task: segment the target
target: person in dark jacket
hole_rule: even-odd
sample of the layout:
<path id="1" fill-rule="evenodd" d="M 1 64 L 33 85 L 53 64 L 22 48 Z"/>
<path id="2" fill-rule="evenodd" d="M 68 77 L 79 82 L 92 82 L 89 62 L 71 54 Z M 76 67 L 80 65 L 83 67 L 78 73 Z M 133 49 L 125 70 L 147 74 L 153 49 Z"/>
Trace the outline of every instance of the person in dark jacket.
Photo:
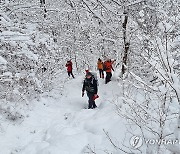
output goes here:
<path id="1" fill-rule="evenodd" d="M 89 104 L 88 109 L 92 109 L 97 107 L 95 103 L 95 97 L 96 99 L 98 95 L 97 94 L 98 90 L 97 85 L 97 81 L 89 71 L 86 75 L 86 77 L 83 83 L 82 94 L 82 98 L 84 95 L 85 90 L 86 90 L 88 98 L 89 98 L 89 102 L 88 100 Z"/>
<path id="2" fill-rule="evenodd" d="M 67 67 L 68 76 L 70 77 L 70 75 L 74 78 L 75 78 L 72 72 L 72 63 L 70 59 L 69 62 L 68 60 L 65 66 Z"/>

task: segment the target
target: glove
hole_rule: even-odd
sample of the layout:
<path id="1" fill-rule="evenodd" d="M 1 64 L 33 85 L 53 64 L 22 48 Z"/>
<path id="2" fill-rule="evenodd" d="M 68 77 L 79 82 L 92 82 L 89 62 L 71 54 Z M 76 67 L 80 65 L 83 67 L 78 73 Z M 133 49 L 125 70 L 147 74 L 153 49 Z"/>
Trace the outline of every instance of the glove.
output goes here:
<path id="1" fill-rule="evenodd" d="M 84 92 L 82 92 L 82 98 L 84 96 Z"/>
<path id="2" fill-rule="evenodd" d="M 94 94 L 93 99 L 94 100 L 100 97 L 96 94 Z"/>

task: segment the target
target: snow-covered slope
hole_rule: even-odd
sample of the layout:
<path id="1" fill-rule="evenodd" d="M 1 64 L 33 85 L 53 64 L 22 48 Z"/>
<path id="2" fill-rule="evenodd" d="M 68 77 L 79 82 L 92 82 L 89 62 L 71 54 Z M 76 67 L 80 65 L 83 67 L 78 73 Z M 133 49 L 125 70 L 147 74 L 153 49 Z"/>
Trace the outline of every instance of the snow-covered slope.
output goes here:
<path id="1" fill-rule="evenodd" d="M 124 120 L 119 117 L 115 112 L 115 107 L 111 101 L 114 99 L 115 102 L 117 94 L 119 93 L 117 83 L 113 81 L 105 86 L 104 81 L 105 80 L 99 79 L 99 92 L 100 98 L 96 102 L 98 108 L 93 110 L 86 109 L 87 105 L 87 97 L 81 97 L 81 93 L 82 83 L 84 76 L 82 75 L 77 75 L 75 79 L 67 79 L 66 76 L 60 78 L 65 81 L 62 93 L 63 94 L 58 97 L 57 93 L 54 91 L 52 95 L 56 95 L 56 99 L 52 98 L 48 98 L 44 97 L 38 102 L 34 102 L 34 106 L 22 123 L 13 125 L 8 125 L 4 122 L 4 129 L 7 130 L 0 134 L 0 145 L 1 153 L 6 154 L 15 153 L 22 154 L 78 154 L 95 151 L 99 154 L 103 153 L 110 150 L 114 154 L 119 152 L 113 151 L 113 147 L 107 138 L 106 131 L 115 140 L 117 144 L 121 144 L 121 143 L 125 137 L 125 129 Z"/>

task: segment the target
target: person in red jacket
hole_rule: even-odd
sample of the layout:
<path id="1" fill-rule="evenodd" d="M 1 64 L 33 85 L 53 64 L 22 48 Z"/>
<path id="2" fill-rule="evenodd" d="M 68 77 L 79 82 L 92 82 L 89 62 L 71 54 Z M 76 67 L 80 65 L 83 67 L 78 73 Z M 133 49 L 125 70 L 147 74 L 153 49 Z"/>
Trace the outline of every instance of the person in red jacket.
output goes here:
<path id="1" fill-rule="evenodd" d="M 69 62 L 68 60 L 65 66 L 67 67 L 68 76 L 70 77 L 70 75 L 74 78 L 75 78 L 72 72 L 72 63 L 70 59 Z"/>
<path id="2" fill-rule="evenodd" d="M 106 72 L 105 84 L 106 84 L 111 81 L 112 73 L 112 69 L 114 71 L 113 67 L 112 66 L 112 65 L 115 61 L 116 60 L 112 61 L 110 60 L 112 59 L 108 59 L 108 60 L 104 62 L 104 69 Z"/>

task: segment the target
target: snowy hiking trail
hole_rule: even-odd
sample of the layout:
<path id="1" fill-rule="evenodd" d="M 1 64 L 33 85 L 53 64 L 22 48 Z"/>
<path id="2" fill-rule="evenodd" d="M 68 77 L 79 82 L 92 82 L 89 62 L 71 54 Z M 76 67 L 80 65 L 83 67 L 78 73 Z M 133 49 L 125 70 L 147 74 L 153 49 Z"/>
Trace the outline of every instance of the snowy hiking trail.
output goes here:
<path id="1" fill-rule="evenodd" d="M 82 75 L 77 77 L 74 79 L 69 79 L 65 82 L 62 93 L 62 96 L 56 99 L 52 98 L 42 98 L 42 100 L 38 102 L 35 102 L 33 110 L 29 113 L 22 124 L 18 125 L 8 125 L 5 132 L 1 133 L 0 148 L 3 153 L 1 154 L 81 154 L 89 152 L 87 147 L 94 149 L 99 154 L 103 154 L 105 150 L 112 150 L 113 149 L 105 134 L 103 130 L 108 131 L 110 135 L 120 142 L 121 142 L 125 135 L 124 133 L 126 129 L 122 119 L 115 113 L 115 106 L 110 102 L 117 97 L 118 93 L 118 89 L 117 82 L 113 81 L 105 86 L 104 81 L 105 80 L 99 79 L 99 97 L 96 102 L 98 109 L 90 110 L 84 108 L 88 106 L 87 100 L 87 96 L 81 97 L 82 82 L 84 77 Z M 113 154 L 117 154 L 114 151 Z"/>

